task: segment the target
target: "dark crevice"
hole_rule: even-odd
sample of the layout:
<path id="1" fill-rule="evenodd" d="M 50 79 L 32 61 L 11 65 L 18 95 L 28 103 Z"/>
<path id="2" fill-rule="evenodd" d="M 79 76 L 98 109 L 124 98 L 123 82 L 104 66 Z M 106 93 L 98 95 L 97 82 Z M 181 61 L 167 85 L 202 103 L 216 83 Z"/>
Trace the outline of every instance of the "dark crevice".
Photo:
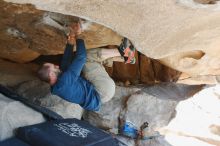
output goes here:
<path id="1" fill-rule="evenodd" d="M 54 63 L 55 64 L 59 65 L 62 58 L 62 54 L 58 54 L 60 55 L 42 55 L 37 58 L 36 59 L 32 61 L 32 63 L 41 64 L 45 63 L 46 62 Z"/>
<path id="2" fill-rule="evenodd" d="M 216 4 L 217 1 L 220 1 L 218 0 L 195 0 L 193 1 L 201 4 L 209 4 L 207 5 L 212 4 Z"/>

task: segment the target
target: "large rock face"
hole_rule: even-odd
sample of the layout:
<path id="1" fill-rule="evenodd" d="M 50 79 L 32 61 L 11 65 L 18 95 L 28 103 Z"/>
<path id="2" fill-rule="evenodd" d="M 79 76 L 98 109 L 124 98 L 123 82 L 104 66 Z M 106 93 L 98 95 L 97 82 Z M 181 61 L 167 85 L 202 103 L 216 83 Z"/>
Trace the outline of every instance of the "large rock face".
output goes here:
<path id="1" fill-rule="evenodd" d="M 39 10 L 30 5 L 25 5 L 11 4 L 1 1 L 0 2 L 0 29 L 1 27 L 0 36 L 0 40 L 1 48 L 0 57 L 3 58 L 22 63 L 30 61 L 36 58 L 40 55 L 47 55 L 62 54 L 65 46 L 66 40 L 65 31 L 66 33 L 66 25 L 68 25 L 72 22 L 78 20 L 78 18 L 71 16 L 67 16 L 60 14 L 56 13 L 52 13 Z M 84 32 L 82 36 L 85 40 L 87 49 L 99 47 L 109 45 L 119 45 L 121 41 L 122 37 L 115 32 L 108 28 L 98 24 L 86 21 L 83 21 Z"/>
<path id="2" fill-rule="evenodd" d="M 165 134 L 165 139 L 172 145 L 177 146 L 194 145 L 201 146 L 220 145 L 220 118 L 219 114 L 220 108 L 219 109 L 220 99 L 220 89 L 219 85 L 213 87 L 209 87 L 203 90 L 192 97 L 179 103 L 176 108 L 176 117 L 169 123 L 170 124 L 162 129 L 161 128 L 161 132 Z"/>
<path id="3" fill-rule="evenodd" d="M 118 1 L 114 0 L 110 1 L 105 1 L 95 0 L 91 1 L 83 0 L 76 0 L 72 1 L 68 0 L 51 0 L 47 1 L 27 0 L 6 0 L 6 1 L 23 4 L 28 3 L 35 5 L 38 9 L 65 14 L 79 16 L 106 26 L 111 28 L 120 34 L 129 38 L 137 46 L 139 51 L 148 56 L 155 59 L 161 59 L 163 63 L 180 71 L 185 72 L 191 75 L 205 75 L 210 74 L 214 75 L 219 74 L 219 70 L 220 66 L 218 62 L 220 57 L 219 49 L 220 31 L 220 16 L 218 11 L 212 11 L 215 10 L 219 10 L 218 5 L 200 6 L 203 4 L 198 4 L 192 0 L 157 0 L 149 2 L 150 1 L 135 1 L 131 0 L 125 1 Z M 204 65 L 206 70 L 204 72 Z"/>
<path id="4" fill-rule="evenodd" d="M 0 60 L 0 69 L 1 67 L 0 74 L 1 78 L 0 80 L 0 84 L 3 84 L 1 85 L 12 87 L 31 80 L 39 80 L 37 76 L 36 77 L 36 72 L 39 67 L 37 66 L 39 65 L 31 64 L 21 64 L 9 62 L 4 60 Z"/>
<path id="5" fill-rule="evenodd" d="M 140 90 L 140 89 L 133 87 L 134 88 L 129 88 L 117 86 L 116 89 L 115 95 L 114 95 L 113 99 L 106 103 L 102 105 L 100 111 L 96 112 L 87 111 L 84 115 L 84 119 L 88 121 L 92 124 L 98 127 L 116 132 L 118 130 L 119 125 L 118 120 L 121 110 L 124 106 L 125 101 L 125 97 L 129 96 L 134 93 Z M 114 131 L 115 129 L 116 131 Z"/>

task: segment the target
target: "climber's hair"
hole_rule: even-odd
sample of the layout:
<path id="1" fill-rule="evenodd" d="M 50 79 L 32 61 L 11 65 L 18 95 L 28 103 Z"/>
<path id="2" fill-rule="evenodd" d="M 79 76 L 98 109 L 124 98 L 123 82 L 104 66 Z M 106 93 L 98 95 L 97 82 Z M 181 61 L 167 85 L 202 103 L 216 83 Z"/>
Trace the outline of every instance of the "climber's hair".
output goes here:
<path id="1" fill-rule="evenodd" d="M 37 73 L 38 73 L 38 77 L 43 81 L 49 82 L 50 80 L 48 72 L 48 65 L 47 67 L 44 63 L 39 69 Z"/>

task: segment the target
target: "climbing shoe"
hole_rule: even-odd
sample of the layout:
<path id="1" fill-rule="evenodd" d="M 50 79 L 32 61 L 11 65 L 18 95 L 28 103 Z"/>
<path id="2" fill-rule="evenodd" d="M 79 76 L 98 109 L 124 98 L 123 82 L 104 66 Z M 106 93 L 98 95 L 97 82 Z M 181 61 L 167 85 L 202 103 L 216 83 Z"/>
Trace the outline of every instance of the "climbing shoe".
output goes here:
<path id="1" fill-rule="evenodd" d="M 123 57 L 126 64 L 128 63 L 129 64 L 135 64 L 136 61 L 135 56 L 135 52 L 136 50 L 132 43 L 126 38 L 124 38 L 123 37 L 122 42 L 118 48 L 118 50 L 122 57 Z"/>

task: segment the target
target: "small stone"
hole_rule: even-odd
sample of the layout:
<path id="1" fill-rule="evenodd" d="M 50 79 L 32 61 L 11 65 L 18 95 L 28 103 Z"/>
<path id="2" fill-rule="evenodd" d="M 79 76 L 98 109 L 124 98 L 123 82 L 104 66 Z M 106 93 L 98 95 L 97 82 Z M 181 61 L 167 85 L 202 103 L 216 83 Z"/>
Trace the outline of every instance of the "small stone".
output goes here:
<path id="1" fill-rule="evenodd" d="M 125 87 L 127 87 L 132 84 L 130 82 L 129 80 L 126 80 L 124 84 Z"/>

